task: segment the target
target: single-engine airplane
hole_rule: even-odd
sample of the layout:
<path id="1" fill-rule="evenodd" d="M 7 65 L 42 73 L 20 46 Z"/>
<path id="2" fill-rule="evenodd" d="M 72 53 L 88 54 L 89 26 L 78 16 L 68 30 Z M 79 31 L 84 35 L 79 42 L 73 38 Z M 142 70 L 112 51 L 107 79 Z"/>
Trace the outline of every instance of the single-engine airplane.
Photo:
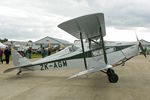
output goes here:
<path id="1" fill-rule="evenodd" d="M 42 70 L 40 71 L 47 70 L 58 69 L 67 68 L 78 67 L 85 68 L 82 71 L 70 77 L 69 78 L 69 79 L 73 78 L 98 71 L 101 71 L 105 73 L 108 77 L 109 82 L 111 83 L 115 83 L 117 82 L 119 78 L 118 76 L 113 69 L 113 67 L 123 64 L 130 59 L 139 54 L 139 47 L 145 56 L 146 56 L 141 43 L 138 39 L 137 43 L 131 45 L 113 46 L 105 45 L 104 39 L 103 38 L 106 34 L 105 29 L 104 14 L 102 13 L 95 13 L 97 14 L 92 14 L 79 17 L 65 22 L 58 25 L 58 27 L 79 39 L 80 39 L 80 41 L 76 41 L 73 45 L 69 46 L 62 50 L 56 53 L 46 57 L 33 62 L 31 62 L 27 59 L 26 58 L 21 56 L 17 51 L 13 50 L 12 51 L 12 55 L 13 63 L 15 67 L 5 70 L 4 73 L 6 73 L 17 69 L 20 71 L 16 74 L 18 75 L 23 71 L 30 71 Z"/>

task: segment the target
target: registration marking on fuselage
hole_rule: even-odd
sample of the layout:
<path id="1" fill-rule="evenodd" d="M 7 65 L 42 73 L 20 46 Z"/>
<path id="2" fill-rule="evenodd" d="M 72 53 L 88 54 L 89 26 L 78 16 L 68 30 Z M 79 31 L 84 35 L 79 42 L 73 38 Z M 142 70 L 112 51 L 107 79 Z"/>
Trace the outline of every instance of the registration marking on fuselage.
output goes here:
<path id="1" fill-rule="evenodd" d="M 42 72 L 42 70 L 47 70 L 51 68 L 60 68 L 67 67 L 67 61 L 65 60 L 61 60 L 63 61 L 59 61 L 51 63 L 46 63 L 39 65 L 42 67 L 40 68 Z"/>

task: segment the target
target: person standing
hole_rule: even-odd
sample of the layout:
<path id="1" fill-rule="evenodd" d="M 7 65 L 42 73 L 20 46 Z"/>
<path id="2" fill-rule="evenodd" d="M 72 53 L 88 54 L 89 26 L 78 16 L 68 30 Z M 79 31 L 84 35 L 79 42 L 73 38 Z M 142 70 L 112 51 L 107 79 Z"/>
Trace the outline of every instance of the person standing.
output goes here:
<path id="1" fill-rule="evenodd" d="M 48 56 L 52 55 L 51 54 L 51 48 L 49 46 L 48 51 Z"/>
<path id="2" fill-rule="evenodd" d="M 0 48 L 0 60 L 3 65 L 3 50 L 4 49 Z"/>
<path id="3" fill-rule="evenodd" d="M 43 47 L 41 51 L 42 58 L 46 57 L 46 51 L 44 47 Z"/>
<path id="4" fill-rule="evenodd" d="M 9 60 L 11 53 L 11 49 L 9 47 L 9 50 L 7 46 L 6 49 L 4 51 L 6 64 L 9 64 Z"/>
<path id="5" fill-rule="evenodd" d="M 27 51 L 28 58 L 31 59 L 32 48 L 30 47 Z"/>

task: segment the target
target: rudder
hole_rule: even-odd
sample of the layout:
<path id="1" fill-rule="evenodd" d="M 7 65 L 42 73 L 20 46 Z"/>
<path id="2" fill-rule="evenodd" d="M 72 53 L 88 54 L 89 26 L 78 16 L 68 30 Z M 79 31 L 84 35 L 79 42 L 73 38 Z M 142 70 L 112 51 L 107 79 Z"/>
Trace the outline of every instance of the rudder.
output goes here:
<path id="1" fill-rule="evenodd" d="M 11 52 L 12 56 L 13 65 L 16 66 L 21 66 L 31 64 L 31 62 L 26 58 L 21 56 L 17 51 L 13 49 Z"/>

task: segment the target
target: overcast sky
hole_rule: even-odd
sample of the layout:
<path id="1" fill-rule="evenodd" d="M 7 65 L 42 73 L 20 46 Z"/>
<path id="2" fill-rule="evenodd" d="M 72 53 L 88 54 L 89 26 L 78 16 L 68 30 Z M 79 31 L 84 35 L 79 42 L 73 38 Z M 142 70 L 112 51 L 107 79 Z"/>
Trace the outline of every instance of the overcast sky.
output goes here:
<path id="1" fill-rule="evenodd" d="M 144 39 L 148 41 L 150 41 L 150 1 L 148 0 L 0 0 L 0 38 L 7 38 L 10 40 L 32 40 L 34 41 L 42 38 L 46 36 L 63 39 L 73 42 L 75 38 L 57 27 L 57 25 L 61 23 L 70 19 L 84 15 L 95 13 L 103 12 L 105 16 L 106 31 L 106 35 L 105 40 L 116 41 L 135 41 L 136 39 L 135 32 L 137 33 L 140 39 Z"/>

